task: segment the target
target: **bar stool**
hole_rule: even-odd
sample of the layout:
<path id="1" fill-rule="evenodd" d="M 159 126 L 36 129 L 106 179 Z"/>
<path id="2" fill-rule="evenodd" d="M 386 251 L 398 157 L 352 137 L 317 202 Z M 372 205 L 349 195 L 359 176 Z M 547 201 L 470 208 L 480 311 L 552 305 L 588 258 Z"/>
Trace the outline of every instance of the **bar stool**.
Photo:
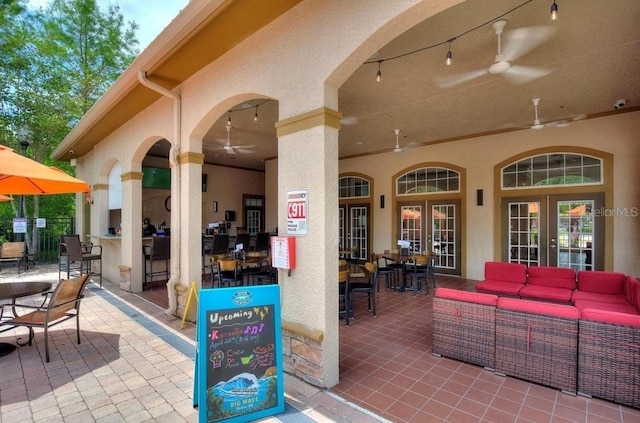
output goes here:
<path id="1" fill-rule="evenodd" d="M 151 246 L 143 246 L 144 264 L 144 281 L 143 290 L 149 289 L 153 289 L 153 283 L 156 277 L 163 276 L 165 281 L 169 279 L 170 242 L 170 237 L 153 237 Z M 153 270 L 153 265 L 154 261 L 165 261 L 164 269 L 158 270 Z"/>

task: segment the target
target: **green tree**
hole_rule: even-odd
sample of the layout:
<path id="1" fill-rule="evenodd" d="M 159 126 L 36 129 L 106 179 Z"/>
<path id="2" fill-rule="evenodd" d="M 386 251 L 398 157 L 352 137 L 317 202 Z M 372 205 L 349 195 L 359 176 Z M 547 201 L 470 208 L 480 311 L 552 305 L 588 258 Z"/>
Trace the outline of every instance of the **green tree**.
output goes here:
<path id="1" fill-rule="evenodd" d="M 74 170 L 66 163 L 54 162 L 48 157 L 71 129 L 135 58 L 138 53 L 136 36 L 137 24 L 133 21 L 126 23 L 118 7 L 111 4 L 106 11 L 100 10 L 95 0 L 53 0 L 47 8 L 35 11 L 26 9 L 24 0 L 0 0 L 0 142 L 20 152 L 20 134 L 27 128 L 30 145 L 26 154 L 38 162 L 59 167 L 72 174 Z M 71 216 L 76 212 L 72 195 L 26 197 L 24 217 Z M 17 216 L 17 200 L 7 204 L 0 204 L 0 216 Z"/>

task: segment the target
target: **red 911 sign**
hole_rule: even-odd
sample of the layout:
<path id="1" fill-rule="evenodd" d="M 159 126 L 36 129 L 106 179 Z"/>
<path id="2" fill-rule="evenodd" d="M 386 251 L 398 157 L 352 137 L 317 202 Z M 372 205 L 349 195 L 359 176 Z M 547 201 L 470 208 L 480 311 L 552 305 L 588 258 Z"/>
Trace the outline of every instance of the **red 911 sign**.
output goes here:
<path id="1" fill-rule="evenodd" d="M 293 219 L 302 219 L 306 218 L 306 201 L 290 201 L 288 209 L 288 218 Z"/>
<path id="2" fill-rule="evenodd" d="M 288 191 L 287 196 L 287 234 L 294 235 L 307 235 L 308 195 L 308 190 L 294 190 L 292 191 Z"/>

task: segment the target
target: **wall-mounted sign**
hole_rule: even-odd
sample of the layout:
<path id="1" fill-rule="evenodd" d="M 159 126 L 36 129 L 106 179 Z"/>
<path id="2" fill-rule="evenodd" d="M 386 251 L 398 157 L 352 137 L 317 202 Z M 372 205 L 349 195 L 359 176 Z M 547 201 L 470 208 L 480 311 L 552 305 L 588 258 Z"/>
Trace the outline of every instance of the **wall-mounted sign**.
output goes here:
<path id="1" fill-rule="evenodd" d="M 308 190 L 304 189 L 302 190 L 287 191 L 287 234 L 294 235 L 307 235 L 308 203 Z"/>
<path id="2" fill-rule="evenodd" d="M 27 233 L 27 218 L 13 218 L 13 232 L 16 233 L 20 233 L 24 234 Z"/>
<path id="3" fill-rule="evenodd" d="M 39 228 L 46 228 L 46 218 L 36 218 L 36 227 Z"/>
<path id="4" fill-rule="evenodd" d="M 295 237 L 279 236 L 273 236 L 270 238 L 271 242 L 272 266 L 275 268 L 286 269 L 290 270 L 295 268 Z"/>
<path id="5" fill-rule="evenodd" d="M 282 356 L 280 298 L 279 285 L 203 289 L 199 291 L 198 298 L 196 372 L 194 380 L 194 405 L 198 406 L 200 422 L 247 422 L 270 416 L 284 411 L 284 386 Z"/>

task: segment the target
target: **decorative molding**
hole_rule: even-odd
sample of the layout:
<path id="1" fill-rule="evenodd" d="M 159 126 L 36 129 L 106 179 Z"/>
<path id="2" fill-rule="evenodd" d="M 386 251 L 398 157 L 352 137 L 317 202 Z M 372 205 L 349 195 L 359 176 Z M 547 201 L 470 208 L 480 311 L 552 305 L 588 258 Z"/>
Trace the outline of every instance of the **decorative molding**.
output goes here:
<path id="1" fill-rule="evenodd" d="M 342 114 L 329 108 L 324 107 L 308 112 L 275 123 L 276 129 L 277 137 L 288 135 L 293 133 L 323 125 L 329 126 L 338 129 L 340 128 L 340 122 L 342 118 Z"/>

